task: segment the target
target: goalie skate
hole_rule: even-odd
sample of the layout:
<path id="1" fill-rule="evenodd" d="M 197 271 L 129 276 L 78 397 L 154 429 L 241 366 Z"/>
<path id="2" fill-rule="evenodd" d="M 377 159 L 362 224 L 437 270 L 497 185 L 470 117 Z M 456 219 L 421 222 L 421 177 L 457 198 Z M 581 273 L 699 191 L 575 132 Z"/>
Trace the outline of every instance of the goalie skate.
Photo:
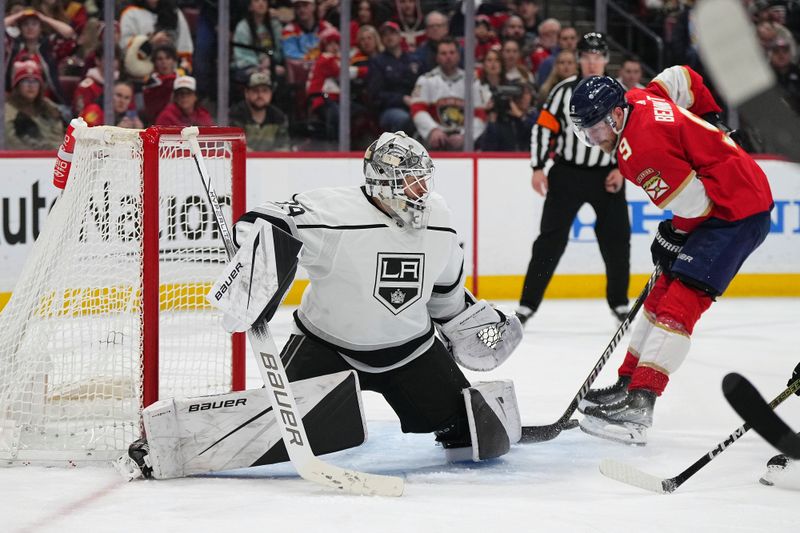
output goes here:
<path id="1" fill-rule="evenodd" d="M 587 407 L 584 413 L 585 417 L 580 423 L 581 430 L 591 435 L 610 440 L 627 444 L 643 446 L 647 441 L 646 431 L 652 424 L 654 406 L 656 395 L 651 391 L 640 389 L 632 390 L 623 400 L 615 403 Z"/>
<path id="2" fill-rule="evenodd" d="M 115 460 L 114 465 L 115 469 L 128 481 L 130 481 L 141 478 L 152 478 L 152 466 L 149 460 L 149 447 L 145 438 L 140 438 L 132 443 L 129 447 L 128 453 Z"/>
<path id="3" fill-rule="evenodd" d="M 800 461 L 794 460 L 783 454 L 779 454 L 771 458 L 767 463 L 767 467 L 766 471 L 759 480 L 760 483 L 767 486 L 775 486 L 789 489 L 800 490 Z"/>

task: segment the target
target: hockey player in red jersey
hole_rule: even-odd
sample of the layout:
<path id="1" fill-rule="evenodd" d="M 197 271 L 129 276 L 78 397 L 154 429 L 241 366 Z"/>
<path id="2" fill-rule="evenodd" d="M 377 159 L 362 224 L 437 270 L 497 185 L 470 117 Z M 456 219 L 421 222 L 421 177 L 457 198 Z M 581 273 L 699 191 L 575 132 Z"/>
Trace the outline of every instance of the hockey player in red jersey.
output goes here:
<path id="1" fill-rule="evenodd" d="M 706 120 L 717 122 L 720 110 L 701 78 L 690 67 L 676 66 L 664 70 L 645 88 L 626 91 L 614 78 L 596 76 L 585 79 L 575 90 L 570 101 L 570 115 L 576 135 L 588 146 L 599 146 L 607 153 L 616 153 L 620 171 L 628 181 L 642 188 L 656 206 L 672 212 L 672 218 L 661 221 L 651 248 L 654 263 L 660 264 L 664 272 L 644 303 L 644 317 L 635 328 L 616 383 L 608 388 L 590 390 L 579 407 L 585 415 L 580 427 L 588 434 L 641 446 L 646 443 L 646 429 L 652 425 L 655 399 L 663 393 L 671 375 L 680 367 L 690 349 L 691 336 L 698 319 L 725 290 L 747 257 L 762 243 L 769 231 L 772 196 L 764 171 L 725 132 Z"/>

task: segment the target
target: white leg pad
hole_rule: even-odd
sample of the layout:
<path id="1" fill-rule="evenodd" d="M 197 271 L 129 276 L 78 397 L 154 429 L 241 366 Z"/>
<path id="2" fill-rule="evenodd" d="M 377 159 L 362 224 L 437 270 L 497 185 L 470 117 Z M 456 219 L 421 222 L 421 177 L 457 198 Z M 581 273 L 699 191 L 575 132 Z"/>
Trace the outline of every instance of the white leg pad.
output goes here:
<path id="1" fill-rule="evenodd" d="M 511 444 L 517 443 L 521 437 L 521 422 L 513 382 L 509 380 L 487 382 L 478 382 L 462 391 L 465 400 L 472 445 L 472 460 L 476 462 L 501 456 L 508 452 Z"/>
<path id="2" fill-rule="evenodd" d="M 174 398 L 159 401 L 143 410 L 143 420 L 149 447 L 154 479 L 164 479 L 274 463 L 288 460 L 266 388 L 192 398 Z M 366 427 L 357 376 L 352 370 L 291 383 L 307 429 L 312 449 L 317 455 L 361 445 L 366 439 Z"/>

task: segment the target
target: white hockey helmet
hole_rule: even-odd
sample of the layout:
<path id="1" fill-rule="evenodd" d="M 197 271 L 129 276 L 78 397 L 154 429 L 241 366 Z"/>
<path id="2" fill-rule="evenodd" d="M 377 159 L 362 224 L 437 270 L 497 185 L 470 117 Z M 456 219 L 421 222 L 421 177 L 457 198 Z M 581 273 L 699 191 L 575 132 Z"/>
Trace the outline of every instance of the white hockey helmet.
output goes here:
<path id="1" fill-rule="evenodd" d="M 425 211 L 425 204 L 432 186 L 433 163 L 426 149 L 418 142 L 401 131 L 392 133 L 387 132 L 369 146 L 364 155 L 363 170 L 366 182 L 366 193 L 381 201 L 399 225 L 409 224 L 417 230 L 426 227 L 428 215 Z"/>

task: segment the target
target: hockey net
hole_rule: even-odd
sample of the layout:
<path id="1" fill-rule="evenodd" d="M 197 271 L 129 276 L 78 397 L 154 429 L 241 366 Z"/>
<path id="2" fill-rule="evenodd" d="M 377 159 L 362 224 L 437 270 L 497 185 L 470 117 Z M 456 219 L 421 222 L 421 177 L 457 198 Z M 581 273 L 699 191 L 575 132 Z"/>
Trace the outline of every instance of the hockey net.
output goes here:
<path id="1" fill-rule="evenodd" d="M 200 177 L 178 128 L 152 128 L 143 131 L 104 127 L 76 129 L 76 145 L 69 182 L 50 213 L 4 310 L 0 314 L 0 464 L 68 464 L 117 458 L 140 433 L 140 410 L 160 397 L 191 396 L 239 390 L 244 386 L 244 343 L 241 336 L 230 337 L 221 327 L 221 315 L 207 304 L 204 296 L 227 260 Z M 239 129 L 201 128 L 198 140 L 229 221 L 244 211 L 244 139 Z"/>

